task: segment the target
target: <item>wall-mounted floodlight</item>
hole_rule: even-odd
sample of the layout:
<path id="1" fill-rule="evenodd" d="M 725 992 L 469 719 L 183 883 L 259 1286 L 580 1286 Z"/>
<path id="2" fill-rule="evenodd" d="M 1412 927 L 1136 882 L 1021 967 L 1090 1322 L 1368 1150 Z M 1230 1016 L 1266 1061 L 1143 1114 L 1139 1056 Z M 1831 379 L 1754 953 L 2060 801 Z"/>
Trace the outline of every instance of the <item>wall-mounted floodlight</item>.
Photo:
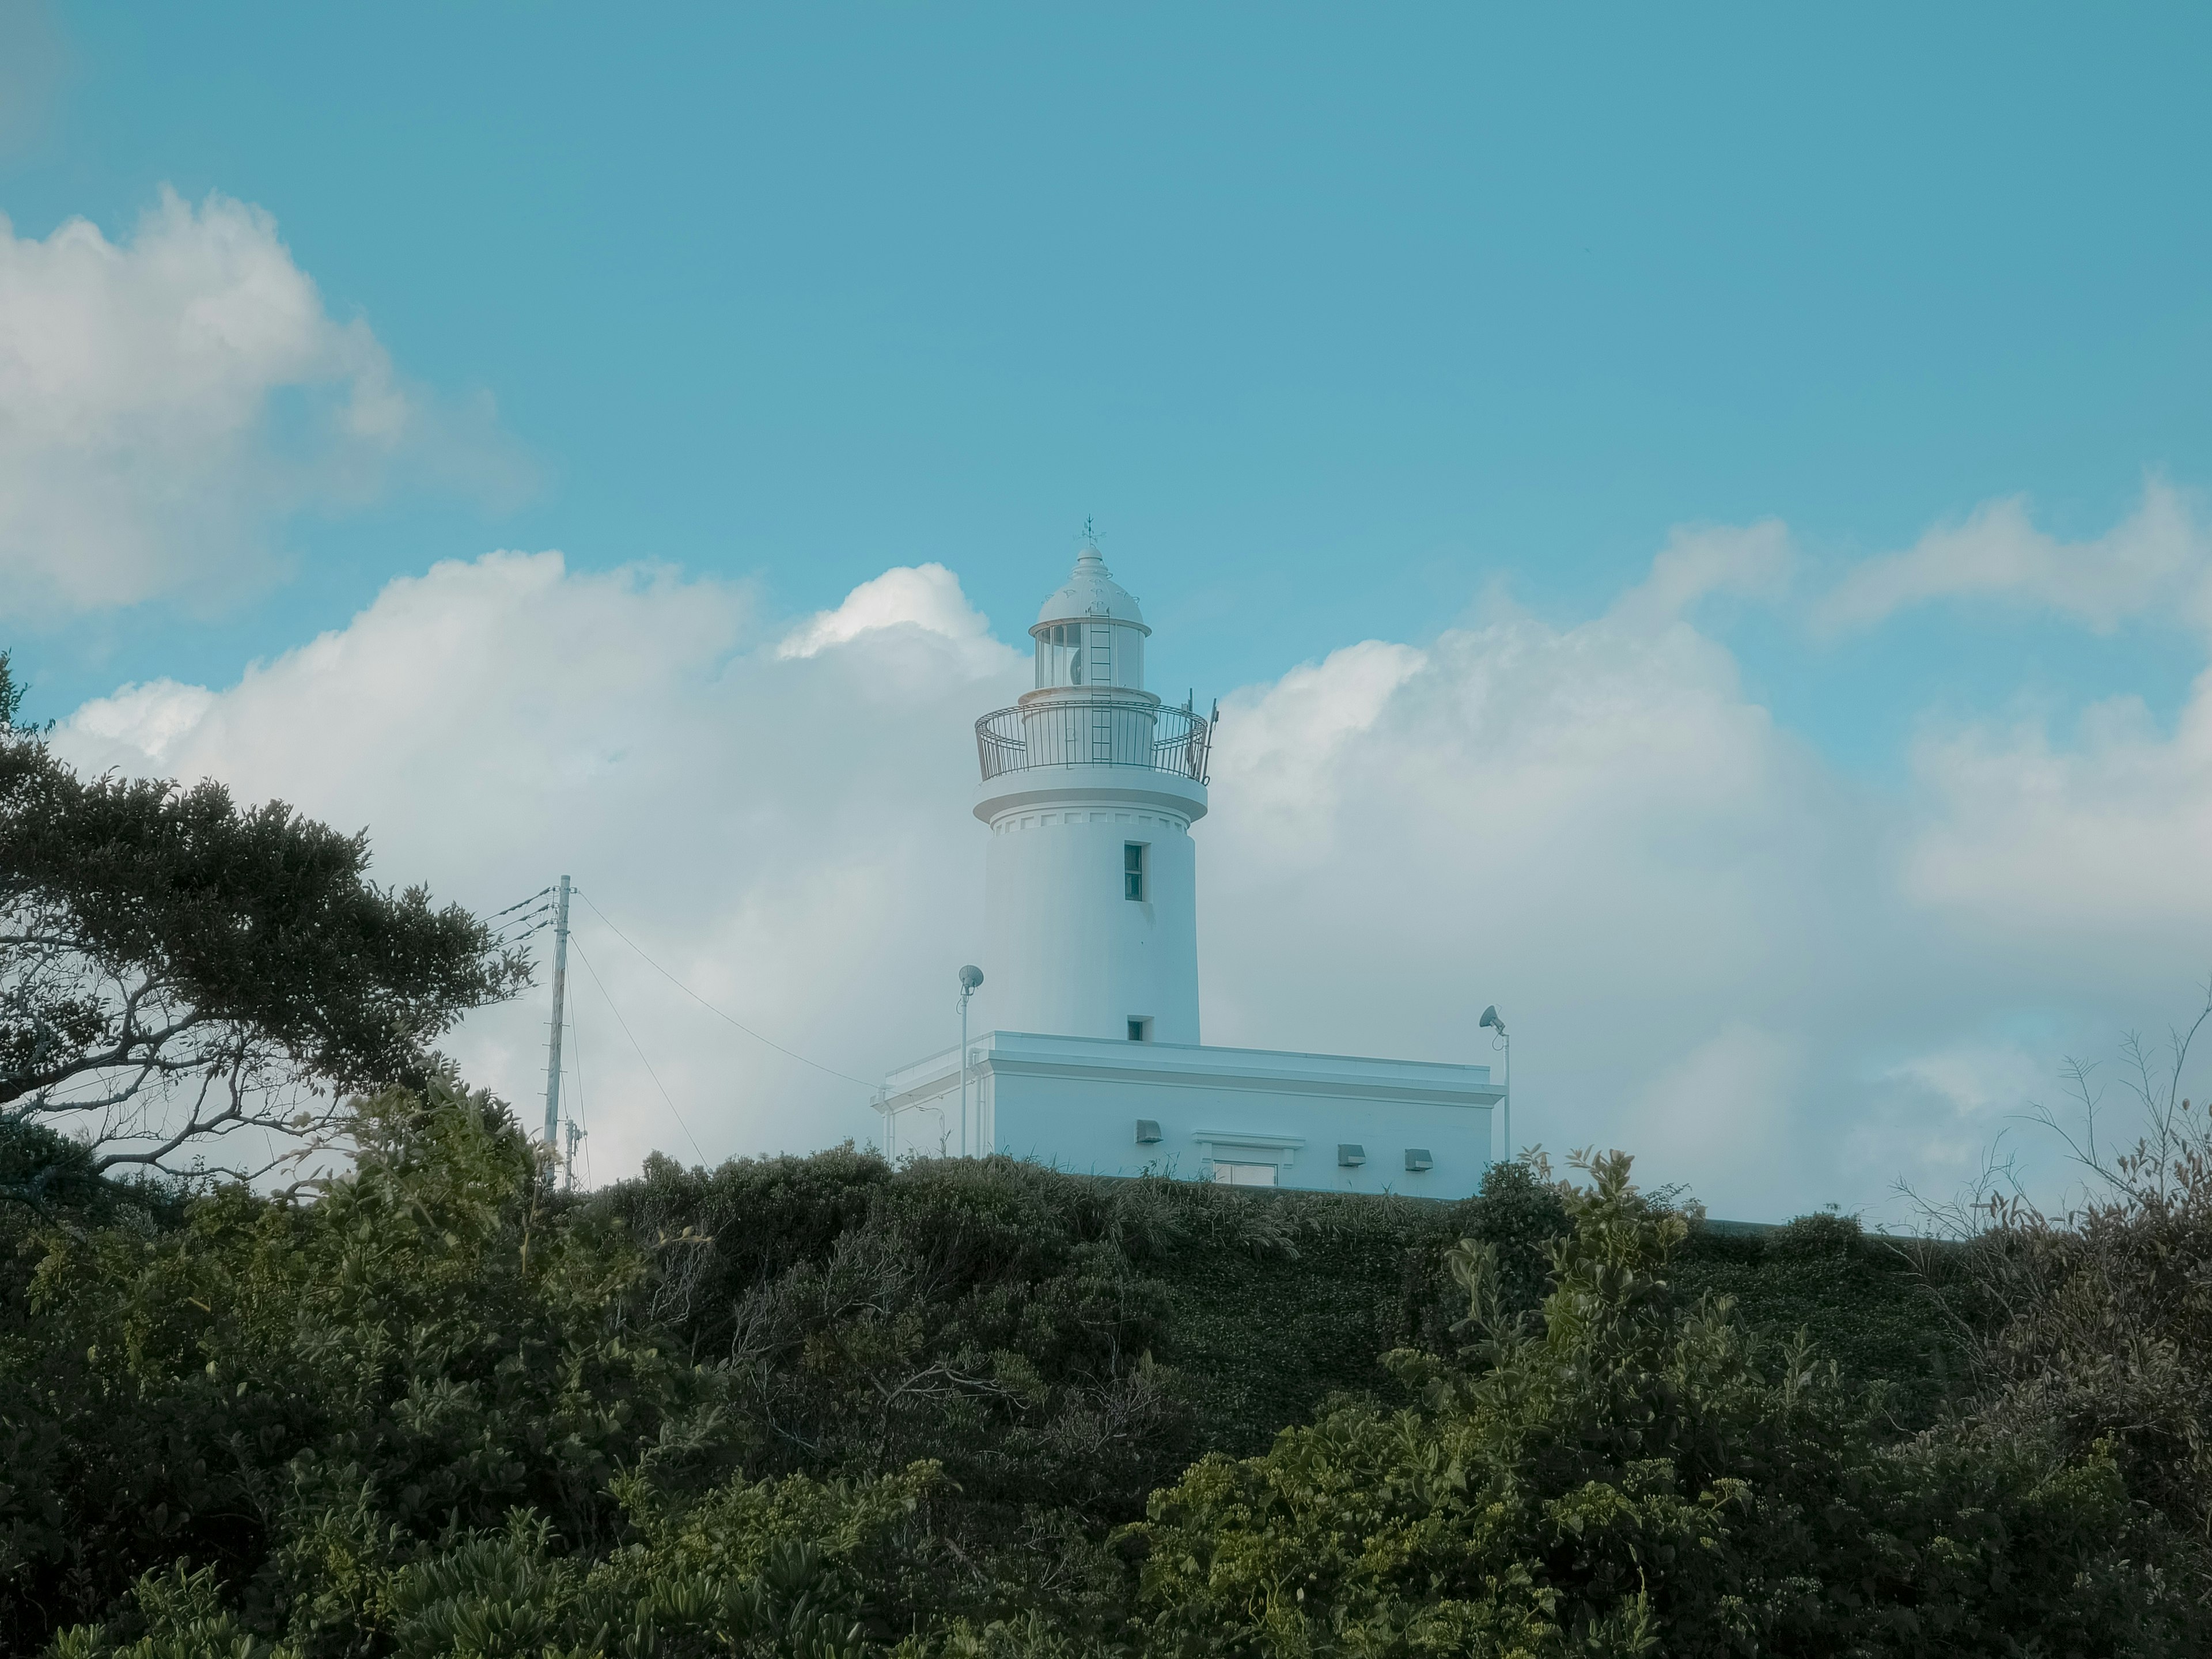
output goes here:
<path id="1" fill-rule="evenodd" d="M 1504 1155 L 1507 1161 L 1512 1161 L 1514 1153 L 1510 1127 L 1510 1036 L 1495 1005 L 1486 1006 L 1480 1018 L 1480 1027 L 1494 1030 L 1497 1034 L 1492 1047 L 1503 1049 L 1504 1059 L 1502 1101 Z"/>
<path id="2" fill-rule="evenodd" d="M 969 1094 L 969 1054 L 968 1047 L 969 1011 L 969 1000 L 985 979 L 982 971 L 974 964 L 962 966 L 958 973 L 961 1019 L 961 1151 L 963 1157 L 968 1156 Z"/>

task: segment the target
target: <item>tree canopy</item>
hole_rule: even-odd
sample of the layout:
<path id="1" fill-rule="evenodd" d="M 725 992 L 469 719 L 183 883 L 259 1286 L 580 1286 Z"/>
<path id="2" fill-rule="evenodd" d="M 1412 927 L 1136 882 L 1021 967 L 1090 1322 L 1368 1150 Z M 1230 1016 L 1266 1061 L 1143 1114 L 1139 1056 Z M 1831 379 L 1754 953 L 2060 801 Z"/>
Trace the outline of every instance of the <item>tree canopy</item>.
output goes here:
<path id="1" fill-rule="evenodd" d="M 302 817 L 280 801 L 241 808 L 220 783 L 79 776 L 49 749 L 43 731 L 17 724 L 21 694 L 0 657 L 0 1133 L 15 1131 L 16 1167 L 44 1130 L 89 1146 L 92 1174 L 190 1160 L 237 1176 L 260 1172 L 330 1125 L 343 1093 L 428 1077 L 436 1041 L 465 1011 L 509 995 L 528 981 L 528 963 L 459 906 L 434 907 L 424 888 L 386 889 L 370 878 L 367 832 L 344 833 Z M 2 1190 L 34 1198 L 67 1170 L 51 1158 Z"/>

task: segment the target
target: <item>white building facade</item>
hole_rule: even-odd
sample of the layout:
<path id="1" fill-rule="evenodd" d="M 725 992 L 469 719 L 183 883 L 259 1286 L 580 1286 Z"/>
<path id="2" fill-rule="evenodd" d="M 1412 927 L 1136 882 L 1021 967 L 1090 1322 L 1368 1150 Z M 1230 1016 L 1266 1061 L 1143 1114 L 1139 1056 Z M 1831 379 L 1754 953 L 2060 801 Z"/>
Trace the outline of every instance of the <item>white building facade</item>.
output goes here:
<path id="1" fill-rule="evenodd" d="M 973 812 L 988 828 L 983 1010 L 991 1026 L 957 1046 L 890 1074 L 877 1102 L 893 1151 L 1007 1154 L 1082 1173 L 1156 1173 L 1248 1184 L 1461 1197 L 1474 1190 L 1487 1162 L 1492 1107 L 1503 1097 L 1483 1066 L 1203 1047 L 1197 969 L 1197 855 L 1192 829 L 1206 813 L 1213 722 L 1190 706 L 1169 707 L 1143 685 L 1146 628 L 1136 600 L 1114 580 L 1094 546 L 1042 608 L 1035 627 L 1035 689 L 976 723 L 981 777 Z"/>

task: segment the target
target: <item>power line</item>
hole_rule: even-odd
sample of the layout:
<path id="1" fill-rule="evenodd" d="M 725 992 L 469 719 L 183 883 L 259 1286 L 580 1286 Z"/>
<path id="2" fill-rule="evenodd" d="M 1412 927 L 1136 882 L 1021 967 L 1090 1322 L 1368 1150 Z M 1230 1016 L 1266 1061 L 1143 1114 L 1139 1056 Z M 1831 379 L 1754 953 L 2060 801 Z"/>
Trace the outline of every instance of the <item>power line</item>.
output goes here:
<path id="1" fill-rule="evenodd" d="M 679 1126 L 690 1141 L 702 1163 L 706 1162 L 706 1156 L 652 1066 L 642 1048 L 623 1019 L 599 976 L 572 933 L 571 943 L 606 1001 L 617 1024 L 624 1032 Z"/>
<path id="2" fill-rule="evenodd" d="M 545 906 L 502 925 L 492 933 L 492 943 L 495 948 L 510 948 L 532 937 L 550 925 L 552 907 Z"/>
<path id="3" fill-rule="evenodd" d="M 815 1070 L 872 1089 L 876 1086 L 872 1080 L 857 1078 L 809 1059 L 766 1036 L 707 1001 L 659 964 L 611 922 L 582 889 L 573 890 L 594 912 L 596 916 L 649 965 L 695 1001 L 757 1041 Z"/>
<path id="4" fill-rule="evenodd" d="M 529 904 L 535 900 L 542 898 L 552 890 L 550 885 L 501 910 L 491 913 L 484 920 L 488 921 L 495 920 L 500 916 L 507 915 Z"/>

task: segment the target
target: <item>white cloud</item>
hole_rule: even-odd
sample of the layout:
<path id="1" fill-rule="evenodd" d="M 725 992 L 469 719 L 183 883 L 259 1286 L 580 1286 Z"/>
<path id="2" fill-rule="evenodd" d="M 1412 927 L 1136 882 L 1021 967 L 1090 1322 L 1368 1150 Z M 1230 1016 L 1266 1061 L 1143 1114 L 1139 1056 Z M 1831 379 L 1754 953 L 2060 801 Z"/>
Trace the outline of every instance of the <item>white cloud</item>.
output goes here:
<path id="1" fill-rule="evenodd" d="M 941 1038 L 948 999 L 930 996 L 977 947 L 981 851 L 968 814 L 975 715 L 1021 690 L 1023 658 L 1005 647 L 916 627 L 890 627 L 809 658 L 780 656 L 746 590 L 651 568 L 574 574 L 557 554 L 498 553 L 396 581 L 347 626 L 249 672 L 230 689 L 146 685 L 86 705 L 64 722 L 54 741 L 79 767 L 222 778 L 241 799 L 281 798 L 325 822 L 370 830 L 380 880 L 430 882 L 440 896 L 495 911 L 567 872 L 624 933 L 700 994 L 780 1043 L 863 1079 L 927 1051 Z M 872 1129 L 868 1091 L 785 1059 L 683 998 L 579 901 L 570 985 L 594 1170 L 619 1171 L 656 1146 L 688 1157 L 814 1146 Z M 497 1086 L 533 1116 L 543 1092 L 545 994 L 471 1018 L 453 1047 L 471 1076 Z M 690 1128 L 680 1129 L 599 989 L 602 981 Z"/>
<path id="2" fill-rule="evenodd" d="M 1678 619 L 1696 602 L 1711 595 L 1772 597 L 1787 586 L 1796 562 L 1785 526 L 1769 519 L 1747 526 L 1699 525 L 1677 527 L 1656 558 L 1647 580 L 1624 593 L 1613 607 L 1617 621 L 1647 628 Z"/>
<path id="3" fill-rule="evenodd" d="M 1771 1215 L 1772 1206 L 1753 1198 L 1765 1175 L 1768 1193 L 1802 1179 L 1792 1159 L 1790 1141 L 1802 1138 L 1803 1125 L 1793 1108 L 1806 1094 L 1799 1044 L 1788 1036 L 1733 1021 L 1668 1065 L 1635 1096 L 1632 1111 L 1647 1158 L 1680 1179 L 1720 1197 L 1712 1172 L 1728 1172 L 1735 1212 Z M 1803 1201 L 1784 1207 L 1810 1208 Z"/>
<path id="4" fill-rule="evenodd" d="M 1270 686 L 1231 696 L 1221 712 L 1223 738 L 1217 738 L 1215 770 L 1234 797 L 1241 797 L 1248 856 L 1265 855 L 1303 866 L 1327 861 L 1332 855 L 1333 822 L 1344 771 L 1344 747 L 1369 730 L 1401 685 L 1427 665 L 1425 654 L 1410 647 L 1371 641 L 1339 649 L 1319 665 L 1301 665 Z"/>
<path id="5" fill-rule="evenodd" d="M 1655 1179 L 1690 1179 L 1724 1212 L 1763 1213 L 1810 1179 L 1802 1164 L 1777 1170 L 1780 1150 L 1800 1158 L 1801 1135 L 1720 1133 L 1754 1112 L 1750 1093 L 1778 1067 L 1737 1067 L 1741 1086 L 1695 1097 L 1720 1061 L 1693 1059 L 1724 1031 L 1756 1028 L 1775 1049 L 1819 1048 L 1832 1022 L 1816 993 L 1866 969 L 1857 934 L 1879 890 L 1879 836 L 1865 833 L 1869 811 L 1741 695 L 1732 659 L 1663 603 L 1638 593 L 1590 623 L 1559 629 L 1523 617 L 1443 635 L 1425 655 L 1393 656 L 1387 683 L 1347 673 L 1349 695 L 1317 695 L 1334 669 L 1362 665 L 1349 652 L 1231 703 L 1251 711 L 1224 727 L 1212 812 L 1202 836 L 1201 962 L 1209 1040 L 1490 1060 L 1475 1016 L 1494 1000 L 1516 1033 L 1516 1139 L 1562 1149 L 1592 1140 L 1638 1151 Z M 1777 1089 L 1765 1111 L 1802 1129 L 1805 1091 Z M 1320 776 L 1310 783 L 1276 757 L 1304 755 Z M 1264 750 L 1242 741 L 1255 725 L 1269 734 Z M 1663 569 L 1652 586 L 1687 590 Z"/>
<path id="6" fill-rule="evenodd" d="M 132 767 L 147 763 L 157 768 L 166 764 L 173 744 L 195 732 L 217 702 L 215 694 L 205 688 L 165 679 L 145 684 L 125 685 L 111 696 L 83 704 L 70 718 L 71 732 L 81 744 L 110 744 L 128 752 Z"/>
<path id="7" fill-rule="evenodd" d="M 1685 616 L 1701 593 L 1769 591 L 1787 574 L 1787 536 L 1762 526 L 1678 536 L 1638 591 L 1576 627 L 1510 615 L 1413 647 L 1370 640 L 1225 698 L 1210 816 L 1200 826 L 1200 965 L 1207 1040 L 1434 1058 L 1492 1058 L 1475 1015 L 1495 1000 L 1514 1029 L 1517 1139 L 1629 1147 L 1651 1179 L 1689 1181 L 1718 1214 L 1773 1218 L 1832 1200 L 1881 1212 L 1897 1176 L 1941 1190 L 1971 1168 L 2021 1079 L 2131 1023 L 2157 1024 L 2203 967 L 2206 897 L 2190 857 L 2212 824 L 2212 701 L 2171 738 L 2108 713 L 2072 753 L 2022 733 L 1963 733 L 1923 748 L 1918 793 L 1890 797 L 1841 777 L 1744 695 L 1731 654 Z M 56 739 L 79 763 L 224 777 L 245 798 L 276 797 L 374 839 L 380 873 L 495 910 L 567 871 L 624 931 L 699 994 L 779 1042 L 865 1081 L 945 1040 L 954 969 L 981 947 L 982 832 L 971 818 L 974 719 L 1024 688 L 1024 655 L 993 641 L 948 571 L 893 570 L 798 626 L 769 626 L 748 591 L 656 570 L 574 574 L 555 555 L 499 554 L 395 582 L 353 623 L 217 690 L 134 687 L 77 711 Z M 867 1087 L 800 1066 L 688 1002 L 580 903 L 574 991 L 594 1170 L 617 1173 L 653 1146 L 713 1157 L 868 1135 Z M 534 1109 L 543 1071 L 544 993 L 470 1021 L 457 1047 L 469 1070 Z M 680 1130 L 599 992 L 601 980 L 690 1127 Z M 1988 1036 L 2033 1015 L 2050 1043 Z"/>
<path id="8" fill-rule="evenodd" d="M 1816 607 L 1815 622 L 1831 631 L 1871 625 L 1907 608 L 1948 598 L 1989 598 L 2047 607 L 2107 633 L 2125 619 L 2160 607 L 2177 608 L 2200 625 L 2212 621 L 2205 580 L 2212 565 L 2212 533 L 2190 497 L 2160 478 L 2148 479 L 2138 509 L 2100 538 L 2063 543 L 2033 525 L 2026 497 L 2015 496 L 1983 503 L 1961 521 L 1933 526 L 1911 549 L 1869 560 L 1854 568 Z"/>
<path id="9" fill-rule="evenodd" d="M 23 617 L 121 606 L 167 593 L 207 601 L 271 577 L 279 564 L 270 532 L 299 507 L 354 503 L 376 494 L 397 467 L 472 487 L 511 488 L 520 475 L 494 433 L 488 410 L 446 410 L 400 382 L 385 349 L 362 320 L 335 320 L 262 210 L 215 194 L 195 207 L 166 189 L 126 242 L 111 242 L 89 221 L 71 219 L 42 240 L 21 237 L 0 217 L 0 611 Z M 271 405 L 287 398 L 283 443 L 271 442 Z"/>
<path id="10" fill-rule="evenodd" d="M 963 647 L 963 659 L 987 669 L 1002 664 L 1004 650 L 991 636 L 988 619 L 969 607 L 954 574 L 940 563 L 930 562 L 916 567 L 896 567 L 855 587 L 836 609 L 819 612 L 792 630 L 778 644 L 775 653 L 782 659 L 807 658 L 883 630 L 912 626 Z"/>
<path id="11" fill-rule="evenodd" d="M 1931 823 L 1917 847 L 1905 878 L 1913 896 L 1992 934 L 2066 951 L 2125 952 L 2148 932 L 2193 935 L 2201 956 L 2212 960 L 2212 882 L 2205 878 L 2206 848 L 2212 848 L 2212 674 L 2197 679 L 2170 736 L 2160 732 L 2138 700 L 2114 700 L 2086 711 L 2073 745 L 2057 744 L 2039 722 L 2006 728 L 1979 725 L 1927 735 L 1914 748 L 1915 775 L 1929 799 Z"/>

